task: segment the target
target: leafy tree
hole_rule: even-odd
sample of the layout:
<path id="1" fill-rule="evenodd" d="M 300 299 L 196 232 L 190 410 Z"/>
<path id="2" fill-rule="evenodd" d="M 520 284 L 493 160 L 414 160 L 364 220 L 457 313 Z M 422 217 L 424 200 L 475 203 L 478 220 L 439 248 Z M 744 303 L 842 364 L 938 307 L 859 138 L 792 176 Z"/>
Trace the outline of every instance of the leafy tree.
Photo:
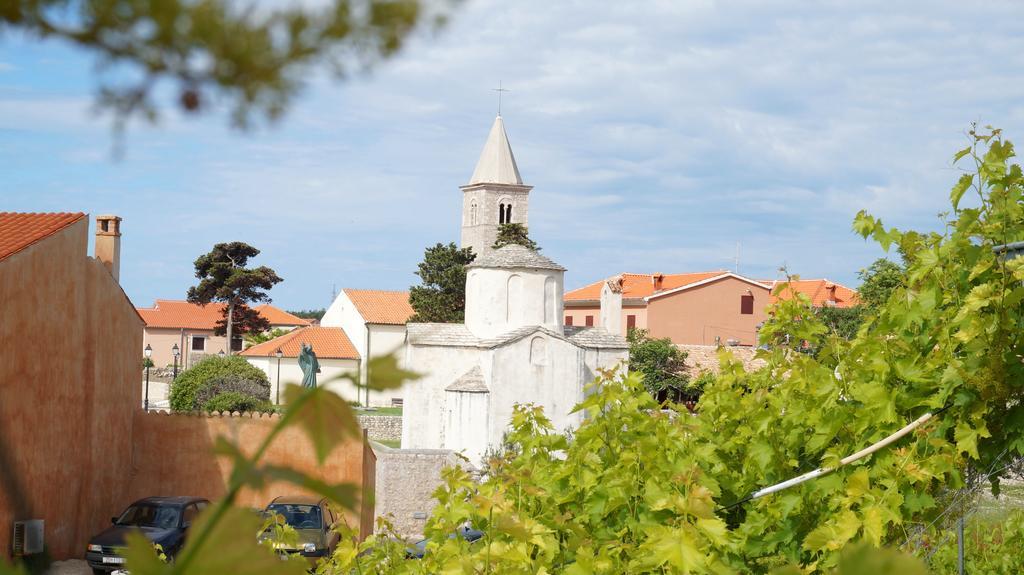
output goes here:
<path id="1" fill-rule="evenodd" d="M 906 279 L 906 271 L 903 266 L 888 259 L 879 258 L 867 268 L 859 271 L 859 277 L 862 283 L 858 291 L 860 302 L 868 309 L 867 313 L 873 313 L 883 306 L 898 288 L 905 287 Z"/>
<path id="2" fill-rule="evenodd" d="M 866 309 L 862 304 L 848 307 L 840 307 L 824 306 L 815 308 L 815 316 L 829 329 L 832 334 L 845 339 L 852 339 L 863 322 Z"/>
<path id="3" fill-rule="evenodd" d="M 233 333 L 240 334 L 244 337 L 250 334 L 259 334 L 264 333 L 271 329 L 271 323 L 256 310 L 242 303 L 238 303 L 234 308 L 232 316 L 231 326 Z M 225 308 L 222 318 L 215 323 L 214 335 L 226 336 L 228 331 L 227 308 Z"/>
<path id="4" fill-rule="evenodd" d="M 314 9 L 294 2 L 274 8 L 225 0 L 184 1 L 80 0 L 11 0 L 0 5 L 0 33 L 5 29 L 20 30 L 36 36 L 63 40 L 96 55 L 98 62 L 117 71 L 99 90 L 99 106 L 114 113 L 119 124 L 134 114 L 152 120 L 158 116 L 154 95 L 161 83 L 174 85 L 180 110 L 191 114 L 211 107 L 215 100 L 229 104 L 235 126 L 245 127 L 256 112 L 271 120 L 280 116 L 305 81 L 312 76 L 310 68 L 325 63 L 340 76 L 353 67 L 365 68 L 396 53 L 418 25 L 442 25 L 455 2 L 437 4 L 427 11 L 422 0 L 334 0 Z"/>
<path id="5" fill-rule="evenodd" d="M 234 321 L 239 318 L 240 332 L 253 331 L 261 332 L 269 329 L 270 325 L 246 305 L 255 302 L 270 302 L 270 297 L 264 292 L 283 280 L 271 269 L 264 266 L 251 269 L 245 267 L 249 259 L 259 254 L 259 250 L 242 242 L 217 243 L 212 250 L 195 261 L 195 276 L 201 280 L 199 284 L 188 289 L 187 300 L 195 304 L 205 305 L 215 302 L 225 303 L 223 326 L 218 322 L 218 330 L 222 327 L 230 345 L 235 332 Z"/>
<path id="6" fill-rule="evenodd" d="M 426 249 L 424 259 L 419 265 L 416 273 L 421 279 L 422 284 L 410 287 L 410 303 L 415 312 L 409 322 L 425 322 L 456 323 L 464 321 L 465 300 L 466 266 L 476 258 L 471 248 L 458 248 L 455 243 L 443 244 L 439 243 Z"/>
<path id="7" fill-rule="evenodd" d="M 661 402 L 669 401 L 675 402 L 694 395 L 686 393 L 689 377 L 685 371 L 685 361 L 687 354 L 676 346 L 669 338 L 650 338 L 646 330 L 638 329 L 630 329 L 627 335 L 629 346 L 629 369 L 642 375 L 644 385 L 651 395 Z"/>
<path id="8" fill-rule="evenodd" d="M 522 223 L 505 223 L 499 225 L 497 238 L 492 246 L 493 249 L 498 249 L 507 245 L 520 245 L 539 252 L 542 249 L 529 237 L 527 228 Z"/>
<path id="9" fill-rule="evenodd" d="M 294 311 L 289 311 L 288 313 L 304 319 L 317 320 L 321 320 L 327 309 L 321 308 L 319 309 L 302 310 Z"/>
<path id="10" fill-rule="evenodd" d="M 251 346 L 257 345 L 284 335 L 288 334 L 290 331 L 282 328 L 276 328 L 269 331 L 257 332 L 250 332 L 244 336 L 246 342 Z"/>

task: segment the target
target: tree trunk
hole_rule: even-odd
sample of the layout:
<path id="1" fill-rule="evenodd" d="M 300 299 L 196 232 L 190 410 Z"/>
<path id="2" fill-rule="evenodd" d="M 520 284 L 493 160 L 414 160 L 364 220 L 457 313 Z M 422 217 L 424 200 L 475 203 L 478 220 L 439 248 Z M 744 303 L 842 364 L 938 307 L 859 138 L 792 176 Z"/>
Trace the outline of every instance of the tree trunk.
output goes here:
<path id="1" fill-rule="evenodd" d="M 226 319 L 226 328 L 227 346 L 226 355 L 230 356 L 233 352 L 232 340 L 233 330 L 233 312 L 235 305 L 234 301 L 230 301 L 228 304 L 228 311 Z"/>

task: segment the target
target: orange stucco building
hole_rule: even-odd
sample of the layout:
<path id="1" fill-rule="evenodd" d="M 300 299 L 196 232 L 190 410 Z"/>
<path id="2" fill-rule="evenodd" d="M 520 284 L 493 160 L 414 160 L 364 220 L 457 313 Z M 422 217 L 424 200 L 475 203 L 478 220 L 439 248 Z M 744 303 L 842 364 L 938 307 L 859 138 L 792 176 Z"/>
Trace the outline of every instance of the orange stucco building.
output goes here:
<path id="1" fill-rule="evenodd" d="M 757 329 L 768 318 L 768 307 L 780 297 L 788 297 L 789 290 L 782 291 L 782 282 L 751 279 L 728 271 L 670 274 L 622 274 L 622 307 L 621 328 L 623 335 L 631 328 L 646 329 L 652 337 L 669 338 L 676 344 L 699 345 L 729 344 L 751 346 L 757 344 Z M 596 325 L 600 317 L 600 297 L 602 285 L 609 280 L 602 280 L 564 294 L 565 325 Z M 794 290 L 807 296 L 815 306 L 847 307 L 856 304 L 856 291 L 824 279 L 792 281 L 788 285 Z"/>

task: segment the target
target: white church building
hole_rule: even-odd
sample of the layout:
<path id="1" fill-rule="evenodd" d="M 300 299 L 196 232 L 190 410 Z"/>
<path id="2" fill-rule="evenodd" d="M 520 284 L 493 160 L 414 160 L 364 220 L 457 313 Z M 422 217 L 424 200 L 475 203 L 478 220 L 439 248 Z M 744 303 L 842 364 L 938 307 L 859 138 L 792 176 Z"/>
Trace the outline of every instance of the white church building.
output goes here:
<path id="1" fill-rule="evenodd" d="M 615 322 L 621 321 L 621 292 L 612 281 L 602 292 L 602 325 L 593 327 L 563 327 L 563 280 L 565 268 L 537 252 L 515 244 L 492 250 L 501 223 L 527 223 L 530 186 L 523 184 L 500 115 L 496 118 L 469 184 L 463 186 L 462 247 L 472 247 L 478 257 L 468 267 L 464 324 L 408 323 L 404 365 L 425 376 L 405 386 L 402 440 L 403 449 L 449 449 L 463 454 L 476 465 L 488 450 L 499 446 L 508 427 L 515 403 L 531 403 L 541 407 L 558 431 L 579 425 L 582 415 L 569 413 L 584 398 L 584 387 L 598 376 L 598 370 L 625 366 L 629 349 Z"/>

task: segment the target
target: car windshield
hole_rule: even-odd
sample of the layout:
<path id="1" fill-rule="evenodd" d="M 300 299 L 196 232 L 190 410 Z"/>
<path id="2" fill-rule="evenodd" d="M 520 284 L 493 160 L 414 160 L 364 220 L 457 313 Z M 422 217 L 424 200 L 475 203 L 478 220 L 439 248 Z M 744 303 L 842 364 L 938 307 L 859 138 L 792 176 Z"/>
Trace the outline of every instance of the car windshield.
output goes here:
<path id="1" fill-rule="evenodd" d="M 322 527 L 322 516 L 320 508 L 316 505 L 300 504 L 271 504 L 267 509 L 267 513 L 275 513 L 283 516 L 286 523 L 292 527 L 298 529 L 314 529 Z"/>
<path id="2" fill-rule="evenodd" d="M 175 507 L 144 504 L 130 506 L 117 520 L 115 524 L 125 526 L 152 527 L 168 529 L 179 527 L 180 510 Z"/>

